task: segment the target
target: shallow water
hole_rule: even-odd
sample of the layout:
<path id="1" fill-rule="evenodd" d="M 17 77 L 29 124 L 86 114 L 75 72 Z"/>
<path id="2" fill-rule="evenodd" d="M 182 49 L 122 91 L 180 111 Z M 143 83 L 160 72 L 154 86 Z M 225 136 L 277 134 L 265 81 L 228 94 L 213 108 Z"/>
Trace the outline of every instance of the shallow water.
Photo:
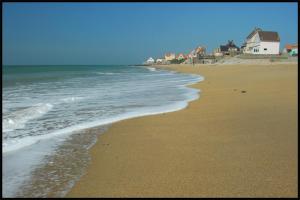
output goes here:
<path id="1" fill-rule="evenodd" d="M 188 85 L 203 80 L 202 76 L 183 74 L 152 68 L 133 66 L 3 66 L 3 134 L 2 138 L 3 162 L 3 196 L 7 197 L 20 196 L 34 197 L 63 196 L 76 179 L 81 176 L 88 162 L 87 149 L 97 140 L 96 132 L 104 132 L 106 125 L 123 119 L 178 110 L 184 108 L 188 101 L 198 98 L 198 90 L 185 87 Z M 73 157 L 76 158 L 72 162 L 72 167 L 64 163 Z M 92 131 L 91 127 L 97 127 L 97 131 Z M 77 158 L 81 158 L 82 162 L 76 162 Z"/>

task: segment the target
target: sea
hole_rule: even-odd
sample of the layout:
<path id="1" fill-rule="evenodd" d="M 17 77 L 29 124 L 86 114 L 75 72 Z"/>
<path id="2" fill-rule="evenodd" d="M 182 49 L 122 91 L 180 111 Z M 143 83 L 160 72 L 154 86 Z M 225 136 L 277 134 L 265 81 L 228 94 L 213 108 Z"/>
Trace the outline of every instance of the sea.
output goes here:
<path id="1" fill-rule="evenodd" d="M 117 65 L 97 65 L 90 66 L 86 65 L 38 66 L 2 66 L 2 172 L 2 187 L 3 197 L 64 197 L 67 193 L 85 172 L 90 160 L 89 149 L 96 143 L 98 136 L 106 131 L 112 123 L 122 120 L 136 117 L 176 111 L 185 108 L 189 101 L 199 98 L 200 91 L 186 86 L 205 80 L 202 76 L 182 73 L 143 66 Z"/>

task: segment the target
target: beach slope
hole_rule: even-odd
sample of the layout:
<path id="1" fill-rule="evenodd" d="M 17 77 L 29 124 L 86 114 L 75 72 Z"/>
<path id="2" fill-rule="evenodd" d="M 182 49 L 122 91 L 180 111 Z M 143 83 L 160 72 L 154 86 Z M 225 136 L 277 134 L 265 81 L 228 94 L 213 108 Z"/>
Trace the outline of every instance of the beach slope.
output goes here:
<path id="1" fill-rule="evenodd" d="M 85 175 L 79 180 L 66 197 L 297 197 L 298 187 L 297 178 L 298 174 L 297 167 L 297 127 L 297 72 L 298 68 L 296 64 L 274 65 L 251 65 L 187 66 L 170 66 L 166 68 L 181 72 L 199 74 L 204 76 L 205 80 L 190 87 L 201 89 L 200 98 L 190 103 L 187 108 L 180 111 L 169 113 L 126 120 L 113 124 L 106 133 L 101 135 L 97 143 L 91 150 L 91 163 Z"/>

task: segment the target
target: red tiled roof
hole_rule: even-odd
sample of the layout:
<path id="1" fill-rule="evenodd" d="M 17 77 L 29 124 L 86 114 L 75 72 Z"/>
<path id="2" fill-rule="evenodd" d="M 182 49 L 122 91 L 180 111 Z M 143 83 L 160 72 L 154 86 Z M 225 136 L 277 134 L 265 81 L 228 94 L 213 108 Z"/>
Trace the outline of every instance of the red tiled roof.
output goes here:
<path id="1" fill-rule="evenodd" d="M 298 48 L 298 44 L 286 44 L 285 47 L 287 50 L 290 50 L 294 48 Z"/>

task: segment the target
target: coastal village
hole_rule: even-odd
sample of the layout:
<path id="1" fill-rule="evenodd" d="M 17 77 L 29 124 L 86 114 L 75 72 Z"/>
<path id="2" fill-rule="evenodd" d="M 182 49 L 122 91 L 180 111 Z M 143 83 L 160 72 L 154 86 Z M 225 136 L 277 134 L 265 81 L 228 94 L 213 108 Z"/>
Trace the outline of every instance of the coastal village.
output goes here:
<path id="1" fill-rule="evenodd" d="M 234 61 L 239 60 L 238 63 L 242 63 L 243 60 L 256 59 L 272 61 L 281 61 L 296 60 L 298 55 L 298 44 L 285 44 L 283 49 L 280 52 L 280 37 L 278 32 L 272 31 L 266 31 L 255 27 L 253 31 L 247 36 L 244 43 L 240 47 L 235 44 L 233 40 L 228 40 L 227 44 L 220 46 L 214 49 L 212 53 L 207 53 L 205 46 L 199 46 L 194 49 L 187 54 L 181 53 L 177 53 L 179 54 L 168 52 L 162 57 L 154 59 L 153 57 L 150 57 L 142 64 L 147 65 L 157 65 L 180 64 L 204 64 L 225 63 L 234 59 Z"/>

